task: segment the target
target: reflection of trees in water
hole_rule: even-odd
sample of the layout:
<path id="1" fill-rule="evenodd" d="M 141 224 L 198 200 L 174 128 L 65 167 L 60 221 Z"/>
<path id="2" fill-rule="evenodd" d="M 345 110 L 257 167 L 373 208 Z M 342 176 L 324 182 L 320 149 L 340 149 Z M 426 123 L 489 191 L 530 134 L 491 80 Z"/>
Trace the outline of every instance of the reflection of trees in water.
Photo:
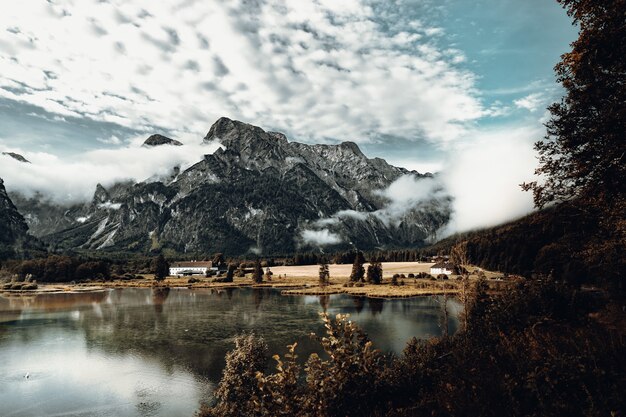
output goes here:
<path id="1" fill-rule="evenodd" d="M 159 314 L 163 312 L 163 305 L 166 301 L 169 295 L 170 291 L 170 287 L 153 287 L 152 290 L 152 300 L 155 312 L 159 313 Z"/>
<path id="2" fill-rule="evenodd" d="M 109 291 L 98 291 L 96 292 L 86 292 L 72 293 L 68 292 L 49 294 L 13 294 L 7 298 L 10 310 L 27 309 L 40 310 L 46 312 L 65 309 L 87 305 L 99 304 L 106 300 L 109 294 Z"/>
<path id="3" fill-rule="evenodd" d="M 124 289 L 119 300 L 101 304 L 101 314 L 92 309 L 85 309 L 76 323 L 83 329 L 88 349 L 96 349 L 115 355 L 138 354 L 152 360 L 158 360 L 166 370 L 172 370 L 178 365 L 214 382 L 220 378 L 226 352 L 233 348 L 232 342 L 235 335 L 252 331 L 267 339 L 271 353 L 285 354 L 287 344 L 298 342 L 297 354 L 304 362 L 314 352 L 320 352 L 319 344 L 308 337 L 311 332 L 322 335 L 324 329 L 317 313 L 326 300 L 313 300 L 302 297 L 284 297 L 277 290 L 263 289 L 234 289 L 222 292 L 230 296 L 220 296 L 209 290 L 186 290 L 172 289 L 167 296 L 167 314 L 159 314 L 153 307 L 153 294 L 151 289 Z M 360 315 L 357 321 L 374 340 L 374 346 L 384 350 L 401 348 L 410 337 L 432 334 L 437 331 L 438 305 L 420 300 L 404 300 L 385 303 L 383 299 L 368 299 L 367 313 Z M 363 311 L 366 300 L 362 297 L 347 296 L 337 296 L 328 307 L 329 311 L 341 312 L 342 305 L 350 311 Z M 411 313 L 404 315 L 405 303 L 413 305 Z M 399 335 L 401 342 L 388 342 Z M 432 317 L 425 313 L 432 310 Z"/>
<path id="4" fill-rule="evenodd" d="M 319 297 L 319 301 L 320 305 L 325 313 L 327 312 L 328 307 L 330 299 L 330 296 L 328 295 L 320 295 Z"/>
<path id="5" fill-rule="evenodd" d="M 361 313 L 364 307 L 364 302 L 365 298 L 360 296 L 353 296 L 352 298 L 354 306 L 355 309 L 357 313 Z"/>
<path id="6" fill-rule="evenodd" d="M 264 289 L 255 289 L 253 290 L 254 296 L 254 301 L 255 309 L 258 310 L 263 301 L 264 295 Z"/>
<path id="7" fill-rule="evenodd" d="M 368 302 L 371 313 L 374 315 L 382 313 L 384 305 L 384 299 L 380 298 L 369 298 Z"/>

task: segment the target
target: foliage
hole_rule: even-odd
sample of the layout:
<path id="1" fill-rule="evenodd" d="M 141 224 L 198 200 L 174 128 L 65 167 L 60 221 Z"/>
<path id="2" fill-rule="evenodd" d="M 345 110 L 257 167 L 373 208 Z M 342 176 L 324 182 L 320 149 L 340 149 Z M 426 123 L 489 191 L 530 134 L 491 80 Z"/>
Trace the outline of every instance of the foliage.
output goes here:
<path id="1" fill-rule="evenodd" d="M 21 261 L 17 262 L 15 261 L 7 262 L 6 267 L 11 271 L 23 279 L 29 275 L 40 282 L 59 282 L 82 281 L 92 279 L 108 279 L 111 277 L 110 268 L 110 262 L 102 260 L 83 259 L 74 257 L 55 255 L 50 255 L 47 257 Z"/>
<path id="2" fill-rule="evenodd" d="M 319 283 L 321 286 L 325 286 L 329 285 L 330 281 L 330 276 L 329 267 L 328 263 L 323 262 L 320 266 L 319 271 Z"/>
<path id="3" fill-rule="evenodd" d="M 580 291 L 549 281 L 519 284 L 508 293 L 495 296 L 488 295 L 483 281 L 469 289 L 466 318 L 468 324 L 457 335 L 426 341 L 410 340 L 400 358 L 386 358 L 373 348 L 371 343 L 358 327 L 345 316 L 339 315 L 333 320 L 322 314 L 327 334 L 318 340 L 324 356 L 311 355 L 303 368 L 297 363 L 296 344 L 289 346 L 284 361 L 276 354 L 276 372 L 267 375 L 261 369 L 264 361 L 247 352 L 256 342 L 249 339 L 247 345 L 238 344 L 230 354 L 214 407 L 204 410 L 204 416 L 289 416 L 362 416 L 479 415 L 483 416 L 526 415 L 534 416 L 557 415 L 579 416 L 622 415 L 626 409 L 626 399 L 621 395 L 626 373 L 624 338 L 588 318 L 595 304 Z M 256 357 L 249 363 L 246 359 L 250 356 Z M 254 372 L 256 384 L 250 381 Z"/>
<path id="4" fill-rule="evenodd" d="M 354 259 L 353 265 L 350 277 L 350 281 L 355 282 L 361 282 L 364 280 L 365 272 L 363 265 L 365 263 L 365 259 L 362 252 L 358 251 Z"/>
<path id="5" fill-rule="evenodd" d="M 218 267 L 219 269 L 223 269 L 221 268 L 226 265 L 226 262 L 223 253 L 218 253 L 214 255 L 212 261 L 213 266 Z"/>
<path id="6" fill-rule="evenodd" d="M 169 270 L 170 266 L 162 253 L 154 260 L 154 277 L 156 281 L 163 281 L 169 274 Z"/>
<path id="7" fill-rule="evenodd" d="M 262 415 L 255 412 L 261 393 L 257 380 L 257 373 L 263 370 L 267 361 L 267 345 L 263 339 L 252 334 L 235 337 L 235 349 L 226 354 L 226 363 L 221 380 L 215 393 L 218 403 L 215 407 L 203 409 L 199 414 L 204 417 L 214 416 L 219 417 L 234 417 Z"/>
<path id="8" fill-rule="evenodd" d="M 377 389 L 382 373 L 385 369 L 383 357 L 378 351 L 372 348 L 372 344 L 358 327 L 347 315 L 339 315 L 332 321 L 326 314 L 320 313 L 326 329 L 326 337 L 316 337 L 328 358 L 324 360 L 316 354 L 311 354 L 304 367 L 297 364 L 296 344 L 290 345 L 284 361 L 277 354 L 273 357 L 277 363 L 275 373 L 267 375 L 258 369 L 256 373 L 257 386 L 250 387 L 249 377 L 253 369 L 257 369 L 262 360 L 255 361 L 248 367 L 231 366 L 232 358 L 242 358 L 248 355 L 246 351 L 256 341 L 248 340 L 248 344 L 236 347 L 227 357 L 227 366 L 217 394 L 218 402 L 213 408 L 204 410 L 201 416 L 292 416 L 296 415 L 313 416 L 362 416 L 367 414 L 378 400 L 372 393 Z"/>
<path id="9" fill-rule="evenodd" d="M 536 143 L 536 149 L 539 153 L 539 166 L 535 172 L 545 181 L 524 184 L 524 188 L 533 191 L 536 205 L 540 207 L 555 201 L 563 201 L 582 197 L 592 202 L 598 199 L 604 204 L 610 204 L 618 196 L 622 197 L 626 183 L 626 142 L 623 137 L 626 130 L 626 86 L 624 82 L 626 71 L 626 28 L 624 21 L 626 2 L 622 0 L 600 2 L 591 0 L 558 0 L 579 27 L 579 38 L 572 43 L 572 50 L 564 55 L 555 68 L 558 79 L 566 90 L 566 97 L 549 107 L 551 118 L 547 124 L 547 135 L 544 140 Z"/>
<path id="10" fill-rule="evenodd" d="M 237 267 L 237 265 L 233 263 L 229 263 L 231 264 L 228 264 L 227 273 L 224 282 L 233 282 L 234 280 L 235 271 Z"/>
<path id="11" fill-rule="evenodd" d="M 366 281 L 371 284 L 381 284 L 383 277 L 383 270 L 381 262 L 370 262 L 367 269 Z"/>
<path id="12" fill-rule="evenodd" d="M 260 261 L 261 260 L 257 259 L 254 266 L 254 270 L 252 275 L 252 279 L 254 283 L 262 283 L 263 281 L 263 273 Z"/>

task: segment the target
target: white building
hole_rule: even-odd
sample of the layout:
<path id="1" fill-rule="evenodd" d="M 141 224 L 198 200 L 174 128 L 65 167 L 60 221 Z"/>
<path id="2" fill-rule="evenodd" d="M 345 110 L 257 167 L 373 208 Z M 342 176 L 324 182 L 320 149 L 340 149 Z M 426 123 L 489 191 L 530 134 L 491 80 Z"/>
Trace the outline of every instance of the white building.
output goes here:
<path id="1" fill-rule="evenodd" d="M 189 262 L 180 262 L 172 264 L 169 271 L 170 276 L 179 276 L 202 275 L 206 275 L 208 270 L 212 269 L 212 261 L 203 261 L 199 262 L 195 261 L 191 261 Z"/>
<path id="2" fill-rule="evenodd" d="M 452 275 L 458 268 L 453 264 L 449 262 L 442 261 L 437 263 L 436 263 L 430 267 L 430 274 L 434 276 L 436 276 L 440 274 Z"/>

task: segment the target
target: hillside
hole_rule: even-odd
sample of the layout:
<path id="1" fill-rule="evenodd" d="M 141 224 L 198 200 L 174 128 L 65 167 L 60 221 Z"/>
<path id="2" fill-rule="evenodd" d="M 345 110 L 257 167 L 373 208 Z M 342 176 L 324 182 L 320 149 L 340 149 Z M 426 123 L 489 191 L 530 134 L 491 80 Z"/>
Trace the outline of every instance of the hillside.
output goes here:
<path id="1" fill-rule="evenodd" d="M 578 201 L 562 204 L 534 213 L 512 222 L 500 226 L 449 237 L 425 249 L 428 254 L 449 253 L 455 245 L 461 244 L 471 262 L 487 269 L 497 270 L 529 277 L 535 274 L 544 274 L 575 283 L 587 282 L 598 283 L 606 283 L 623 287 L 620 276 L 626 269 L 626 250 L 624 237 L 617 220 L 605 222 L 609 218 L 600 216 Z M 623 215 L 616 215 L 623 220 Z"/>

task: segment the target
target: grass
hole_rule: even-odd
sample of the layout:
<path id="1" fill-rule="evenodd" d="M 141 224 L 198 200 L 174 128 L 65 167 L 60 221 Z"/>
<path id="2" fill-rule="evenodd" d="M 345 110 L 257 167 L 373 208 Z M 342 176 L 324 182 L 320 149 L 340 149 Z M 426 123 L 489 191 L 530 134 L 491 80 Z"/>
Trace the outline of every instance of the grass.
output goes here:
<path id="1" fill-rule="evenodd" d="M 137 278 L 129 280 L 116 280 L 104 282 L 87 282 L 72 284 L 40 284 L 37 292 L 95 291 L 105 288 L 129 288 L 142 287 L 149 288 L 156 285 L 172 287 L 205 288 L 267 287 L 282 289 L 283 295 L 314 295 L 347 294 L 379 298 L 400 298 L 426 295 L 453 294 L 459 292 L 459 283 L 454 275 L 447 280 L 439 280 L 404 278 L 397 280 L 404 285 L 391 285 L 391 277 L 395 274 L 404 274 L 428 272 L 432 263 L 408 262 L 383 262 L 383 283 L 379 285 L 372 285 L 365 283 L 353 284 L 348 280 L 353 265 L 330 265 L 330 285 L 323 287 L 319 286 L 318 265 L 296 266 L 283 266 L 270 268 L 273 273 L 272 280 L 257 284 L 252 283 L 250 274 L 245 277 L 235 277 L 233 283 L 212 282 L 212 278 L 196 277 L 197 282 L 189 283 L 189 277 L 168 277 L 158 285 L 151 274 L 137 275 Z M 501 276 L 498 272 L 484 271 L 490 283 L 490 288 L 496 291 L 508 285 L 506 281 L 494 281 L 493 278 Z M 471 266 L 466 266 L 470 272 L 477 268 Z M 469 280 L 475 280 L 476 276 L 472 275 Z"/>

